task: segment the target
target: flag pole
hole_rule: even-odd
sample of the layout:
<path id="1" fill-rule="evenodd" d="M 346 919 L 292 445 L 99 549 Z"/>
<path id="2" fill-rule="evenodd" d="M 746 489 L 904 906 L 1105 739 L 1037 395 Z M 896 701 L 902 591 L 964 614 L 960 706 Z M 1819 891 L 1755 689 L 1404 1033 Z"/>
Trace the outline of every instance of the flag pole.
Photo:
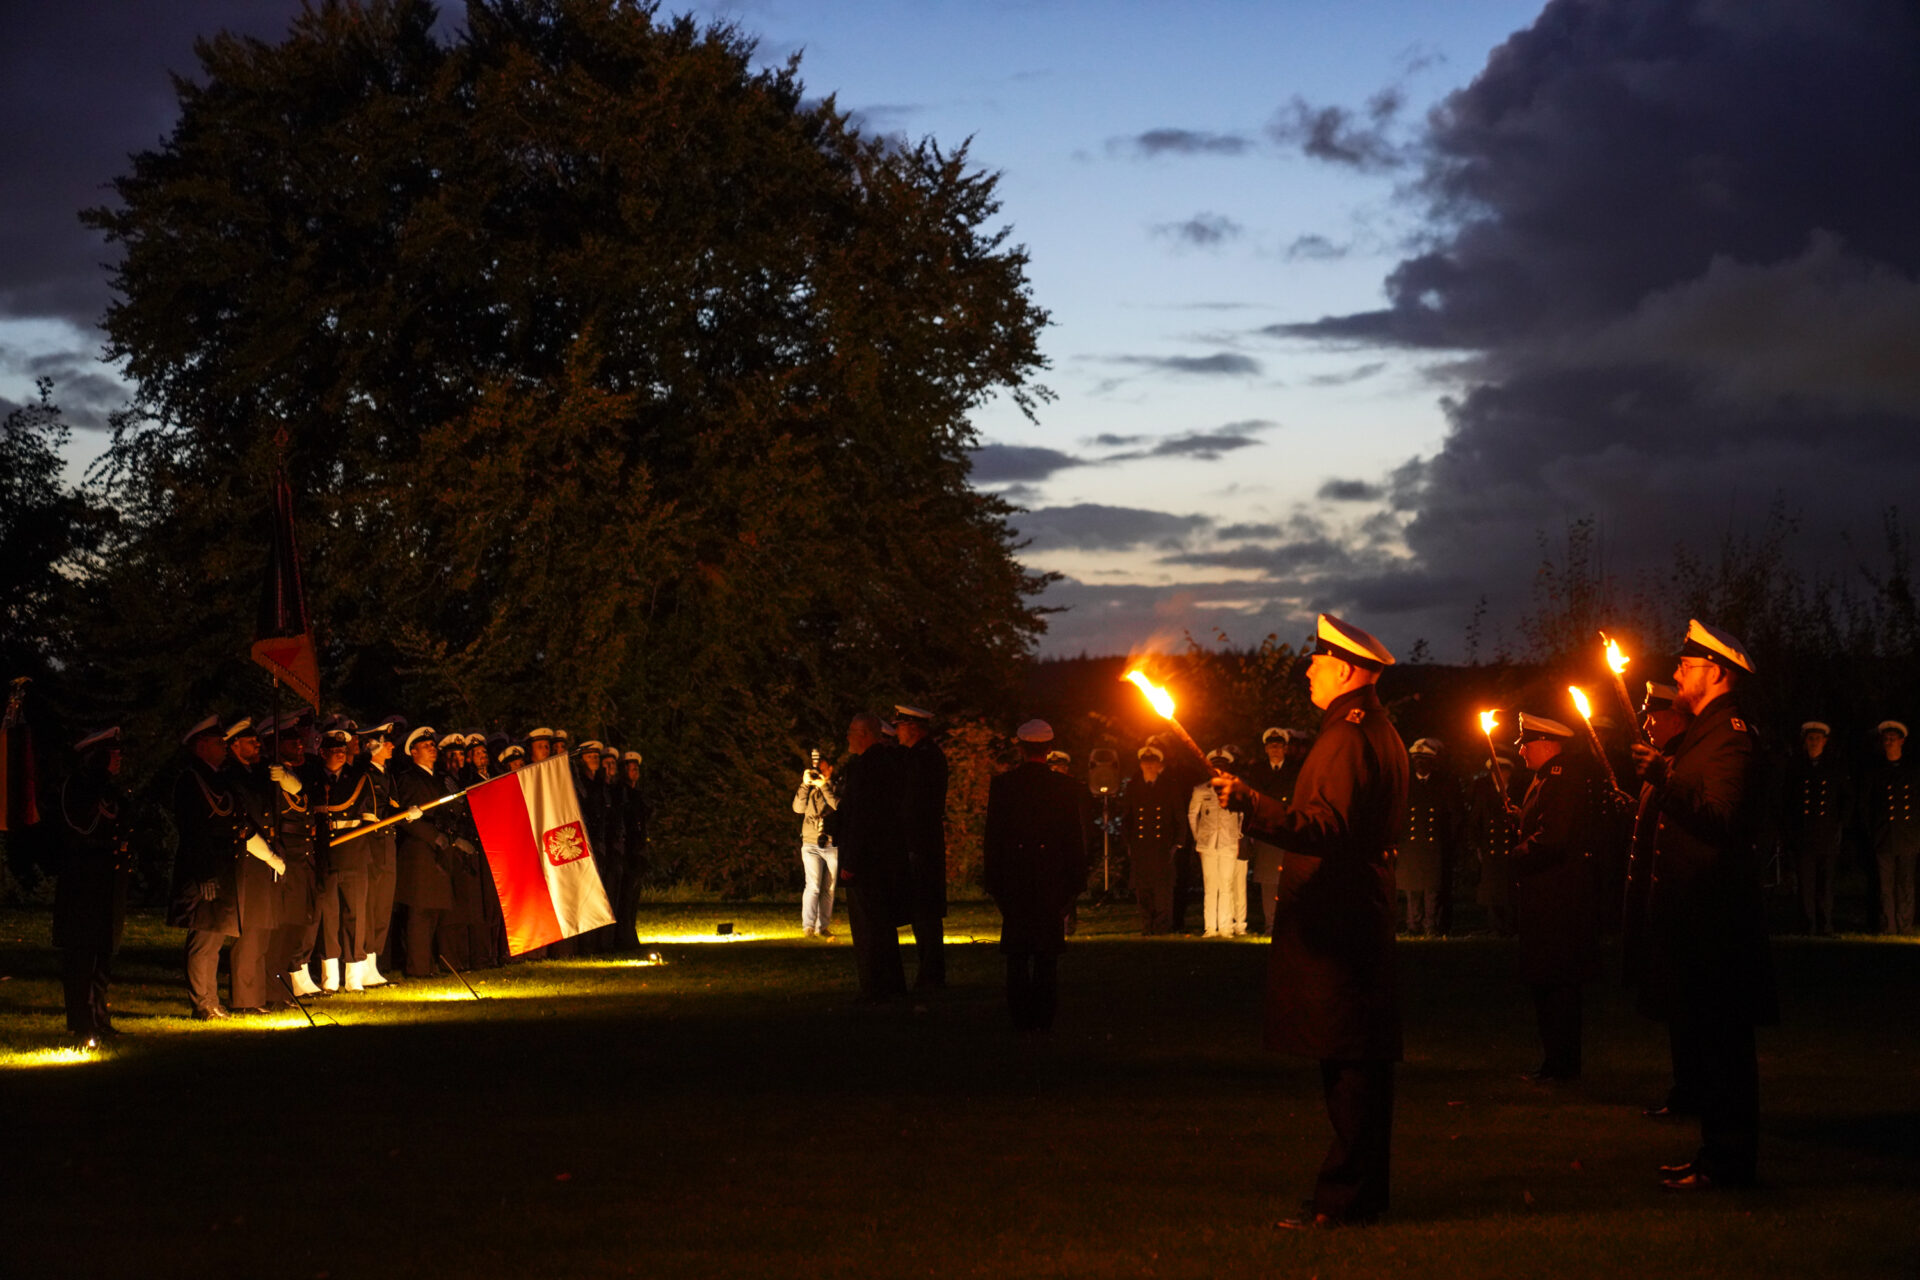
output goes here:
<path id="1" fill-rule="evenodd" d="M 331 848 L 398 823 L 411 820 L 409 813 L 403 813 L 360 827 L 344 835 L 330 840 L 327 847 Z M 486 783 L 479 783 L 472 787 L 445 795 L 417 807 L 423 812 L 463 797 L 471 790 Z M 487 782 L 498 781 L 489 778 Z"/>

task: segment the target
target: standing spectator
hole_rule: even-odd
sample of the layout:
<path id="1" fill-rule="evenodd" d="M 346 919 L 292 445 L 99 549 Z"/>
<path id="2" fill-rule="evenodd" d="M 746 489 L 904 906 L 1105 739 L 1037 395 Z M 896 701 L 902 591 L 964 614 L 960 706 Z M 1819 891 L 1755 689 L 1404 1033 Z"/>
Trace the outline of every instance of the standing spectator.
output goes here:
<path id="1" fill-rule="evenodd" d="M 1574 731 L 1557 720 L 1522 713 L 1519 718 L 1519 752 L 1533 778 L 1519 816 L 1519 835 L 1511 857 L 1519 943 L 1519 976 L 1532 992 L 1544 1059 L 1531 1078 L 1540 1081 L 1575 1081 L 1582 1073 L 1583 985 L 1600 973 L 1599 875 L 1594 856 L 1594 840 L 1600 826 L 1594 798 L 1599 771 L 1587 756 L 1569 750 Z"/>
<path id="2" fill-rule="evenodd" d="M 1317 740 L 1303 765 L 1291 802 L 1283 807 L 1231 775 L 1218 775 L 1214 785 L 1230 808 L 1247 814 L 1248 827 L 1285 849 L 1278 917 L 1269 954 L 1266 991 L 1266 1041 L 1268 1048 L 1317 1059 L 1333 1137 L 1310 1200 L 1284 1227 L 1321 1227 L 1374 1222 L 1388 1211 L 1394 1065 L 1402 1056 L 1401 1025 L 1394 968 L 1395 894 L 1390 855 L 1404 832 L 1409 767 L 1405 747 L 1386 714 L 1374 686 L 1393 656 L 1375 637 L 1330 615 L 1321 614 L 1308 667 L 1309 697 L 1324 713 Z"/>
<path id="3" fill-rule="evenodd" d="M 1699 1109 L 1702 1142 L 1690 1161 L 1662 1167 L 1664 1188 L 1682 1192 L 1756 1183 L 1760 1097 L 1754 1027 L 1779 1019 L 1755 837 L 1762 815 L 1757 742 L 1738 702 L 1739 682 L 1753 672 L 1752 664 L 1737 638 L 1693 620 L 1674 673 L 1676 704 L 1693 713 L 1692 722 L 1663 750 L 1636 742 L 1632 752 L 1648 783 L 1641 800 L 1655 812 L 1639 1004 L 1642 1014 L 1668 1023 L 1675 1045 L 1685 1045 Z"/>
<path id="4" fill-rule="evenodd" d="M 1798 883 L 1802 931 L 1825 936 L 1833 932 L 1834 881 L 1853 804 L 1853 788 L 1845 771 L 1826 750 L 1831 732 L 1829 724 L 1811 719 L 1800 726 L 1800 748 L 1789 768 L 1781 790 L 1779 824 L 1785 854 Z"/>
<path id="5" fill-rule="evenodd" d="M 911 921 L 911 901 L 904 841 L 899 753 L 884 746 L 879 718 L 864 712 L 852 717 L 847 738 L 850 757 L 836 785 L 839 799 L 836 838 L 840 853 L 839 875 L 845 887 L 862 1003 L 880 1003 L 904 997 L 906 986 L 897 930 Z"/>
<path id="6" fill-rule="evenodd" d="M 829 813 L 838 807 L 838 799 L 832 784 L 833 765 L 821 761 L 818 749 L 811 751 L 811 764 L 804 771 L 792 803 L 793 812 L 802 815 L 801 844 L 804 884 L 800 913 L 804 936 L 829 938 L 833 936 L 830 927 L 839 859 L 828 824 Z"/>
<path id="7" fill-rule="evenodd" d="M 130 806 L 118 780 L 122 769 L 122 734 L 118 726 L 88 736 L 75 745 L 79 765 L 59 790 L 60 849 L 51 938 L 60 951 L 67 1030 L 84 1045 L 119 1034 L 111 1022 L 109 998 L 112 960 L 121 940 L 131 860 L 128 853 Z"/>
<path id="8" fill-rule="evenodd" d="M 1223 809 L 1210 783 L 1200 783 L 1190 792 L 1187 819 L 1202 870 L 1204 937 L 1236 937 L 1246 932 L 1246 878 L 1242 858 L 1242 827 L 1240 815 Z M 1230 772 L 1237 759 L 1230 748 L 1220 747 L 1209 753 L 1206 760 L 1218 771 Z"/>
<path id="9" fill-rule="evenodd" d="M 1397 881 L 1406 898 L 1405 930 L 1416 937 L 1443 934 L 1456 853 L 1465 825 L 1465 808 L 1452 777 L 1439 765 L 1443 745 L 1435 738 L 1420 738 L 1408 749 L 1412 772 L 1409 781 L 1408 826 L 1395 863 Z"/>
<path id="10" fill-rule="evenodd" d="M 1003 915 L 1000 948 L 1005 959 L 1008 1007 L 1016 1031 L 1046 1031 L 1052 1028 L 1057 1002 L 1057 963 L 1065 947 L 1066 915 L 1085 883 L 1088 868 L 1080 788 L 1069 776 L 1050 769 L 1046 759 L 1053 732 L 1046 722 L 1034 719 L 1022 725 L 1016 735 L 1024 762 L 990 782 L 983 851 L 983 884 Z"/>
<path id="11" fill-rule="evenodd" d="M 1141 917 L 1143 935 L 1168 933 L 1174 926 L 1174 891 L 1177 853 L 1184 843 L 1188 792 L 1166 769 L 1161 749 L 1150 744 L 1138 749 L 1139 777 L 1131 779 L 1121 795 L 1122 824 L 1127 843 L 1132 884 Z"/>
<path id="12" fill-rule="evenodd" d="M 946 983 L 943 923 L 946 912 L 946 844 L 945 825 L 949 770 L 947 759 L 932 735 L 932 712 L 914 706 L 896 705 L 896 732 L 902 752 L 904 815 L 903 833 L 907 844 L 911 920 L 916 948 L 915 990 L 943 989 Z"/>
<path id="13" fill-rule="evenodd" d="M 1906 724 L 1889 718 L 1877 726 L 1884 760 L 1867 772 L 1863 789 L 1865 816 L 1877 868 L 1882 934 L 1895 936 L 1914 932 L 1916 859 L 1920 852 L 1920 806 L 1916 806 L 1916 772 L 1913 760 L 1903 755 L 1908 734 Z"/>

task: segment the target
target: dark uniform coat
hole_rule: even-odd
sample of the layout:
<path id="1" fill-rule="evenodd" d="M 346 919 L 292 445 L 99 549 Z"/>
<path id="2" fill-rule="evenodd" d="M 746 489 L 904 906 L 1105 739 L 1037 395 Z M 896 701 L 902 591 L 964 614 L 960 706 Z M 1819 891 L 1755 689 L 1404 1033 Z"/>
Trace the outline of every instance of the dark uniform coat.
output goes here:
<path id="1" fill-rule="evenodd" d="M 1300 769 L 1300 761 L 1288 758 L 1276 767 L 1264 755 L 1264 749 L 1262 757 L 1251 764 L 1242 776 L 1251 787 L 1281 804 L 1289 803 Z M 1256 882 L 1270 886 L 1277 884 L 1280 874 L 1282 853 L 1278 846 L 1254 837 L 1249 833 L 1245 846 L 1251 874 Z"/>
<path id="2" fill-rule="evenodd" d="M 1265 1039 L 1269 1048 L 1319 1059 L 1399 1061 L 1403 1049 L 1394 970 L 1395 886 L 1390 855 L 1405 831 L 1409 759 L 1371 684 L 1337 698 L 1328 708 L 1287 805 L 1256 793 L 1248 811 L 1248 831 L 1285 851 L 1267 980 Z"/>
<path id="3" fill-rule="evenodd" d="M 451 910 L 454 904 L 452 882 L 445 864 L 452 836 L 441 826 L 445 808 L 427 811 L 419 820 L 399 824 L 395 903 L 423 910 Z M 426 806 L 447 794 L 440 780 L 410 759 L 390 765 L 394 786 L 394 803 L 401 812 L 412 806 Z"/>
<path id="4" fill-rule="evenodd" d="M 1650 876 L 1647 888 L 1639 1004 L 1646 1016 L 1664 1020 L 1676 1017 L 1769 1024 L 1778 1020 L 1778 1005 L 1765 919 L 1760 860 L 1755 840 L 1762 801 L 1757 789 L 1761 761 L 1754 734 L 1731 694 L 1716 699 L 1668 746 L 1665 779 L 1648 790 L 1643 808 L 1652 819 Z"/>
<path id="5" fill-rule="evenodd" d="M 1064 949 L 1066 912 L 1085 885 L 1088 865 L 1082 814 L 1084 789 L 1071 778 L 1054 772 L 1042 761 L 1028 761 L 991 780 L 986 814 L 982 882 L 1004 916 L 1000 948 L 1003 953 L 1057 954 Z"/>
<path id="6" fill-rule="evenodd" d="M 381 812 L 381 801 L 369 768 L 364 762 L 346 764 L 338 774 L 331 774 L 323 766 L 314 775 L 315 794 L 311 800 L 315 814 L 318 840 L 329 847 L 329 863 L 336 872 L 368 872 L 371 868 L 374 849 L 368 838 L 356 838 L 334 846 L 331 842 L 377 820 Z"/>
<path id="7" fill-rule="evenodd" d="M 175 783 L 171 806 L 178 839 L 172 878 L 168 923 L 176 927 L 235 936 L 239 931 L 236 891 L 237 860 L 242 856 L 247 832 L 243 818 L 228 781 L 193 756 Z M 200 887 L 209 881 L 215 885 L 214 898 L 205 899 Z"/>
<path id="8" fill-rule="evenodd" d="M 1467 840 L 1477 857 L 1479 878 L 1476 896 L 1481 904 L 1495 911 L 1509 908 L 1512 903 L 1512 879 L 1508 861 L 1518 837 L 1517 816 L 1507 809 L 1508 799 L 1516 792 L 1518 779 L 1525 774 L 1516 767 L 1503 761 L 1499 775 L 1508 790 L 1505 796 L 1490 770 L 1481 770 L 1470 783 L 1467 811 Z"/>
<path id="9" fill-rule="evenodd" d="M 922 919 L 946 915 L 946 844 L 945 823 L 949 773 L 948 760 L 931 736 L 923 737 L 914 747 L 901 749 L 905 794 L 905 834 L 915 915 Z"/>
<path id="10" fill-rule="evenodd" d="M 886 919 L 896 925 L 910 924 L 912 907 L 903 830 L 905 823 L 901 769 L 902 750 L 877 743 L 859 755 L 851 757 L 834 778 L 839 801 L 831 827 L 839 852 L 839 875 L 867 897 L 876 919 Z"/>
<path id="11" fill-rule="evenodd" d="M 1518 925 L 1520 980 L 1534 986 L 1577 984 L 1592 980 L 1600 973 L 1600 931 L 1599 872 L 1594 851 L 1603 813 L 1597 801 L 1600 774 L 1588 757 L 1565 749 L 1534 776 L 1519 818 L 1519 836 L 1509 860 Z"/>
<path id="12" fill-rule="evenodd" d="M 268 864 L 244 852 L 235 865 L 239 926 L 244 931 L 271 932 L 281 921 L 281 890 L 278 877 Z M 248 768 L 231 755 L 220 771 L 231 790 L 242 814 L 246 817 L 246 833 L 259 835 L 278 850 L 274 805 L 282 790 L 268 777 L 264 764 Z"/>
<path id="13" fill-rule="evenodd" d="M 1425 777 L 1409 776 L 1408 827 L 1399 847 L 1395 868 L 1397 888 L 1409 892 L 1426 892 L 1445 888 L 1465 826 L 1465 805 L 1454 779 L 1436 767 Z"/>
<path id="14" fill-rule="evenodd" d="M 90 763 L 65 781 L 59 794 L 60 849 L 51 938 L 54 947 L 110 954 L 118 947 L 124 920 L 130 862 L 127 847 L 129 806 L 124 792 L 102 763 Z"/>

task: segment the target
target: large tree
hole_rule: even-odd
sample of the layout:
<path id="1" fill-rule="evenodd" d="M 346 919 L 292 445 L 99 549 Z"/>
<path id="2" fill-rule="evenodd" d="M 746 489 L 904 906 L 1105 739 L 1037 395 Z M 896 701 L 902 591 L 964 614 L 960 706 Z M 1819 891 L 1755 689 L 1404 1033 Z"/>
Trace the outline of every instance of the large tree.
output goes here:
<path id="1" fill-rule="evenodd" d="M 618 0 L 474 0 L 451 39 L 425 0 L 314 6 L 274 46 L 223 35 L 199 45 L 200 76 L 177 81 L 181 113 L 174 131 L 115 184 L 118 204 L 85 215 L 121 249 L 107 329 L 138 390 L 105 473 L 130 522 L 101 625 L 101 662 L 159 692 L 170 713 L 248 690 L 243 653 L 270 471 L 282 452 L 295 484 L 329 695 L 350 710 L 522 727 L 546 719 L 643 747 L 670 791 L 701 801 L 678 807 L 682 843 L 712 858 L 733 844 L 784 851 L 793 753 L 859 706 L 913 696 L 953 710 L 997 711 L 1041 625 L 998 502 L 967 487 L 970 413 L 996 393 L 1032 408 L 1044 315 L 1029 296 L 1025 256 L 996 225 L 995 178 L 930 140 L 911 146 L 861 135 L 831 100 L 807 101 L 796 66 L 757 71 L 746 35 Z"/>

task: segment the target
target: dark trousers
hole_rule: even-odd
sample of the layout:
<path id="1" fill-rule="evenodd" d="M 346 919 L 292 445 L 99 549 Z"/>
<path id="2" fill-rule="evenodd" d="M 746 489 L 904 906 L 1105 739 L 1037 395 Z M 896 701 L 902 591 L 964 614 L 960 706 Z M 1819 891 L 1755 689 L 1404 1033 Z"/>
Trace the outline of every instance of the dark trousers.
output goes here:
<path id="1" fill-rule="evenodd" d="M 1175 849 L 1139 851 L 1132 860 L 1132 885 L 1141 915 L 1142 934 L 1170 933 L 1175 923 L 1175 886 L 1176 880 Z"/>
<path id="2" fill-rule="evenodd" d="M 1826 934 L 1833 932 L 1834 879 L 1840 852 L 1838 841 L 1805 844 L 1794 851 L 1794 864 L 1799 887 L 1802 925 L 1807 932 Z"/>
<path id="3" fill-rule="evenodd" d="M 62 973 L 67 1029 L 77 1036 L 90 1037 L 100 1032 L 112 1030 L 107 997 L 111 976 L 111 952 L 104 949 L 80 948 L 63 948 L 62 953 Z"/>
<path id="4" fill-rule="evenodd" d="M 1689 1019 L 1687 1032 L 1697 1052 L 1701 1144 L 1694 1161 L 1698 1170 L 1723 1183 L 1738 1185 L 1754 1182 L 1757 1170 L 1759 1111 L 1759 1083 L 1754 1030 L 1752 1024 L 1716 1018 Z"/>
<path id="5" fill-rule="evenodd" d="M 1700 1108 L 1702 1051 L 1695 1023 L 1673 1019 L 1668 1024 L 1670 1051 L 1673 1074 L 1673 1083 L 1666 1100 L 1667 1107 L 1674 1112 L 1689 1115 L 1697 1114 Z"/>
<path id="6" fill-rule="evenodd" d="M 943 917 L 939 914 L 916 915 L 912 923 L 916 952 L 916 988 L 943 988 L 946 984 L 946 964 L 944 952 Z"/>
<path id="7" fill-rule="evenodd" d="M 308 970 L 319 929 L 319 921 L 299 922 L 280 925 L 274 929 L 268 957 L 269 972 L 289 974 L 299 970 Z"/>
<path id="8" fill-rule="evenodd" d="M 368 873 L 365 916 L 366 926 L 362 944 L 366 952 L 384 954 L 388 951 L 388 937 L 393 916 L 397 871 L 390 857 L 384 865 L 376 858 Z"/>
<path id="9" fill-rule="evenodd" d="M 1277 910 L 1278 880 L 1269 882 L 1256 879 L 1254 883 L 1261 909 L 1261 933 L 1271 935 Z"/>
<path id="10" fill-rule="evenodd" d="M 1881 932 L 1890 935 L 1912 933 L 1915 922 L 1915 889 L 1916 861 L 1920 851 L 1906 840 L 1897 841 L 1883 840 L 1876 854 L 1881 908 Z"/>
<path id="11" fill-rule="evenodd" d="M 432 976 L 436 971 L 438 963 L 438 942 L 436 937 L 448 912 L 444 909 L 407 906 L 405 910 L 405 972 L 408 977 L 421 978 Z"/>
<path id="12" fill-rule="evenodd" d="M 1014 1028 L 1019 1031 L 1052 1030 L 1057 1002 L 1057 975 L 1058 955 L 1027 952 L 1013 952 L 1006 955 L 1006 990 L 1009 1010 Z"/>
<path id="13" fill-rule="evenodd" d="M 322 915 L 321 944 L 324 958 L 355 962 L 364 960 L 368 949 L 365 944 L 369 874 L 366 870 L 342 870 L 329 877 L 322 889 Z"/>
<path id="14" fill-rule="evenodd" d="M 1435 934 L 1442 931 L 1441 918 L 1442 893 L 1439 888 L 1424 890 L 1406 890 L 1406 929 L 1409 934 Z"/>
<path id="15" fill-rule="evenodd" d="M 207 1012 L 220 1007 L 218 980 L 219 954 L 229 935 L 205 930 L 189 930 L 185 945 L 185 971 L 190 1001 L 195 1012 Z"/>
<path id="16" fill-rule="evenodd" d="M 1315 1213 L 1346 1221 L 1370 1221 L 1389 1209 L 1389 1180 L 1394 1081 L 1394 1063 L 1383 1061 L 1324 1060 L 1320 1063 L 1325 1101 L 1334 1136 L 1316 1181 L 1313 1203 Z"/>
<path id="17" fill-rule="evenodd" d="M 898 934 L 886 894 L 847 884 L 845 894 L 860 991 L 863 999 L 880 1000 L 904 995 L 907 989 Z"/>
<path id="18" fill-rule="evenodd" d="M 1578 984 L 1553 984 L 1532 986 L 1538 1029 L 1543 1051 L 1540 1075 L 1568 1079 L 1577 1078 L 1582 1070 L 1583 988 Z"/>
<path id="19" fill-rule="evenodd" d="M 284 994 L 269 989 L 270 953 L 275 932 L 273 928 L 243 927 L 229 954 L 230 980 L 230 998 L 232 1007 L 246 1009 L 259 1008 L 276 998 L 284 998 Z"/>

